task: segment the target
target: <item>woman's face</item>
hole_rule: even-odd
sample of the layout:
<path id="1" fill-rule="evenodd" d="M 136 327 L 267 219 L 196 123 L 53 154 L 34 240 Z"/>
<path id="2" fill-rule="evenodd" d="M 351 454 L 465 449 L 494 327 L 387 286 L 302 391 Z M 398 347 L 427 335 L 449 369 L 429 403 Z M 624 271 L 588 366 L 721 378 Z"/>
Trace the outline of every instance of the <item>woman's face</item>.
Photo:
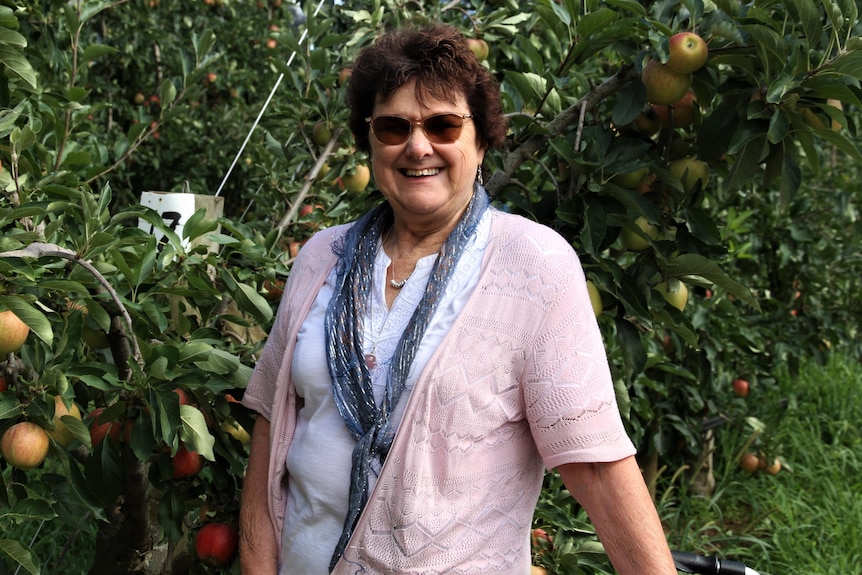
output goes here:
<path id="1" fill-rule="evenodd" d="M 398 223 L 431 230 L 454 226 L 471 198 L 477 171 L 483 160 L 485 148 L 478 143 L 473 119 L 464 119 L 459 138 L 450 143 L 435 143 L 429 140 L 423 129 L 414 123 L 405 143 L 391 145 L 383 144 L 370 133 L 372 168 L 376 184 L 392 207 Z M 455 103 L 438 100 L 425 94 L 423 106 L 416 98 L 415 80 L 403 85 L 386 103 L 379 100 L 375 103 L 372 117 L 391 115 L 407 118 L 415 122 L 433 115 L 442 113 L 469 114 L 470 110 L 463 96 L 459 96 Z"/>

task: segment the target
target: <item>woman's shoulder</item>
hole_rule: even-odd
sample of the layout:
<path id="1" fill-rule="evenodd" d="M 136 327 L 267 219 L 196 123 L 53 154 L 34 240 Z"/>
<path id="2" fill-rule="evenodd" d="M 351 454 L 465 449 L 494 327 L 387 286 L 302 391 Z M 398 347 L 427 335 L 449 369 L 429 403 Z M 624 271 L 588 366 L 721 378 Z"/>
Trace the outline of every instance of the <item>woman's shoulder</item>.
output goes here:
<path id="1" fill-rule="evenodd" d="M 546 225 L 527 218 L 523 216 L 495 209 L 492 231 L 492 236 L 502 248 L 519 246 L 521 250 L 531 251 L 538 256 L 542 254 L 555 257 L 562 255 L 577 258 L 571 243 L 555 230 Z"/>

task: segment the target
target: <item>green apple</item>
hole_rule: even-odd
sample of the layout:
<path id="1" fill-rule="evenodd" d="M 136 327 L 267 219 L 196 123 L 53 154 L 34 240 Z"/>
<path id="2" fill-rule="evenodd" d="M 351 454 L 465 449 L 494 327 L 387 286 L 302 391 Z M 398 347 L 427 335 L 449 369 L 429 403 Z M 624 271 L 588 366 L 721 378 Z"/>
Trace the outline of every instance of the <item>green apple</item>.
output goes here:
<path id="1" fill-rule="evenodd" d="M 655 105 L 672 105 L 681 99 L 690 88 L 692 80 L 691 74 L 685 74 L 677 73 L 658 61 L 650 60 L 644 68 L 641 75 L 641 79 L 646 89 L 648 101 Z"/>
<path id="2" fill-rule="evenodd" d="M 611 179 L 612 182 L 624 188 L 633 189 L 643 182 L 643 181 L 649 174 L 649 167 L 642 167 L 629 172 L 622 173 L 614 175 Z"/>
<path id="3" fill-rule="evenodd" d="M 693 32 L 680 32 L 672 36 L 669 40 L 669 51 L 670 55 L 667 64 L 670 69 L 681 74 L 688 74 L 696 71 L 705 65 L 708 58 L 708 48 L 705 42 L 700 36 Z"/>
<path id="4" fill-rule="evenodd" d="M 669 165 L 669 170 L 670 174 L 680 181 L 685 192 L 689 193 L 698 188 L 703 189 L 709 184 L 709 166 L 706 162 L 689 157 L 685 157 L 672 161 Z"/>
<path id="5" fill-rule="evenodd" d="M 489 54 L 489 46 L 485 40 L 473 38 L 469 38 L 467 41 L 468 46 L 475 55 L 480 62 L 486 60 Z"/>
<path id="6" fill-rule="evenodd" d="M 632 229 L 626 226 L 621 229 L 620 237 L 623 247 L 629 250 L 636 251 L 641 251 L 645 250 L 650 246 L 650 242 L 645 238 Z M 652 240 L 657 240 L 659 236 L 659 230 L 657 226 L 651 223 L 643 216 L 639 216 L 633 223 L 633 226 L 640 230 L 644 234 Z"/>
<path id="7" fill-rule="evenodd" d="M 325 121 L 321 120 L 315 124 L 312 130 L 312 141 L 319 146 L 323 146 L 327 144 L 332 136 L 332 132 L 331 130 Z"/>

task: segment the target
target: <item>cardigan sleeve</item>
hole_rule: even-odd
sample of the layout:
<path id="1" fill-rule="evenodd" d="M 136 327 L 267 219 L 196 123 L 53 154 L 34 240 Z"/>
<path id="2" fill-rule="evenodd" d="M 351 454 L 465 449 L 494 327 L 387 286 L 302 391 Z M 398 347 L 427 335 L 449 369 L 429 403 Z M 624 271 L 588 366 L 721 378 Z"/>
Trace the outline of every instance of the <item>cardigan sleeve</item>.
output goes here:
<path id="1" fill-rule="evenodd" d="M 567 241 L 551 229 L 538 227 L 526 232 L 534 235 L 533 241 L 524 243 L 535 252 L 524 259 L 536 267 L 532 272 L 542 279 L 548 299 L 534 336 L 526 351 L 523 389 L 526 413 L 537 448 L 547 468 L 551 469 L 565 463 L 615 461 L 636 453 L 625 429 L 618 407 L 612 378 L 601 333 L 589 299 L 585 276 L 578 257 Z"/>

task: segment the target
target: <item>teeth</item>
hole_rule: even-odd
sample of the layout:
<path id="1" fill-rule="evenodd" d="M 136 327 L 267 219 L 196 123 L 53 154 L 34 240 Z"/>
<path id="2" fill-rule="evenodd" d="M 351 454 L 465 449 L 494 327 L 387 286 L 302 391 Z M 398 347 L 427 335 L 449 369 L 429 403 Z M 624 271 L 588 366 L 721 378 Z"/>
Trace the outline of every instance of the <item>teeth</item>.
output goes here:
<path id="1" fill-rule="evenodd" d="M 427 176 L 432 176 L 437 174 L 441 171 L 437 167 L 432 169 L 414 170 L 405 170 L 405 175 L 412 177 Z"/>

